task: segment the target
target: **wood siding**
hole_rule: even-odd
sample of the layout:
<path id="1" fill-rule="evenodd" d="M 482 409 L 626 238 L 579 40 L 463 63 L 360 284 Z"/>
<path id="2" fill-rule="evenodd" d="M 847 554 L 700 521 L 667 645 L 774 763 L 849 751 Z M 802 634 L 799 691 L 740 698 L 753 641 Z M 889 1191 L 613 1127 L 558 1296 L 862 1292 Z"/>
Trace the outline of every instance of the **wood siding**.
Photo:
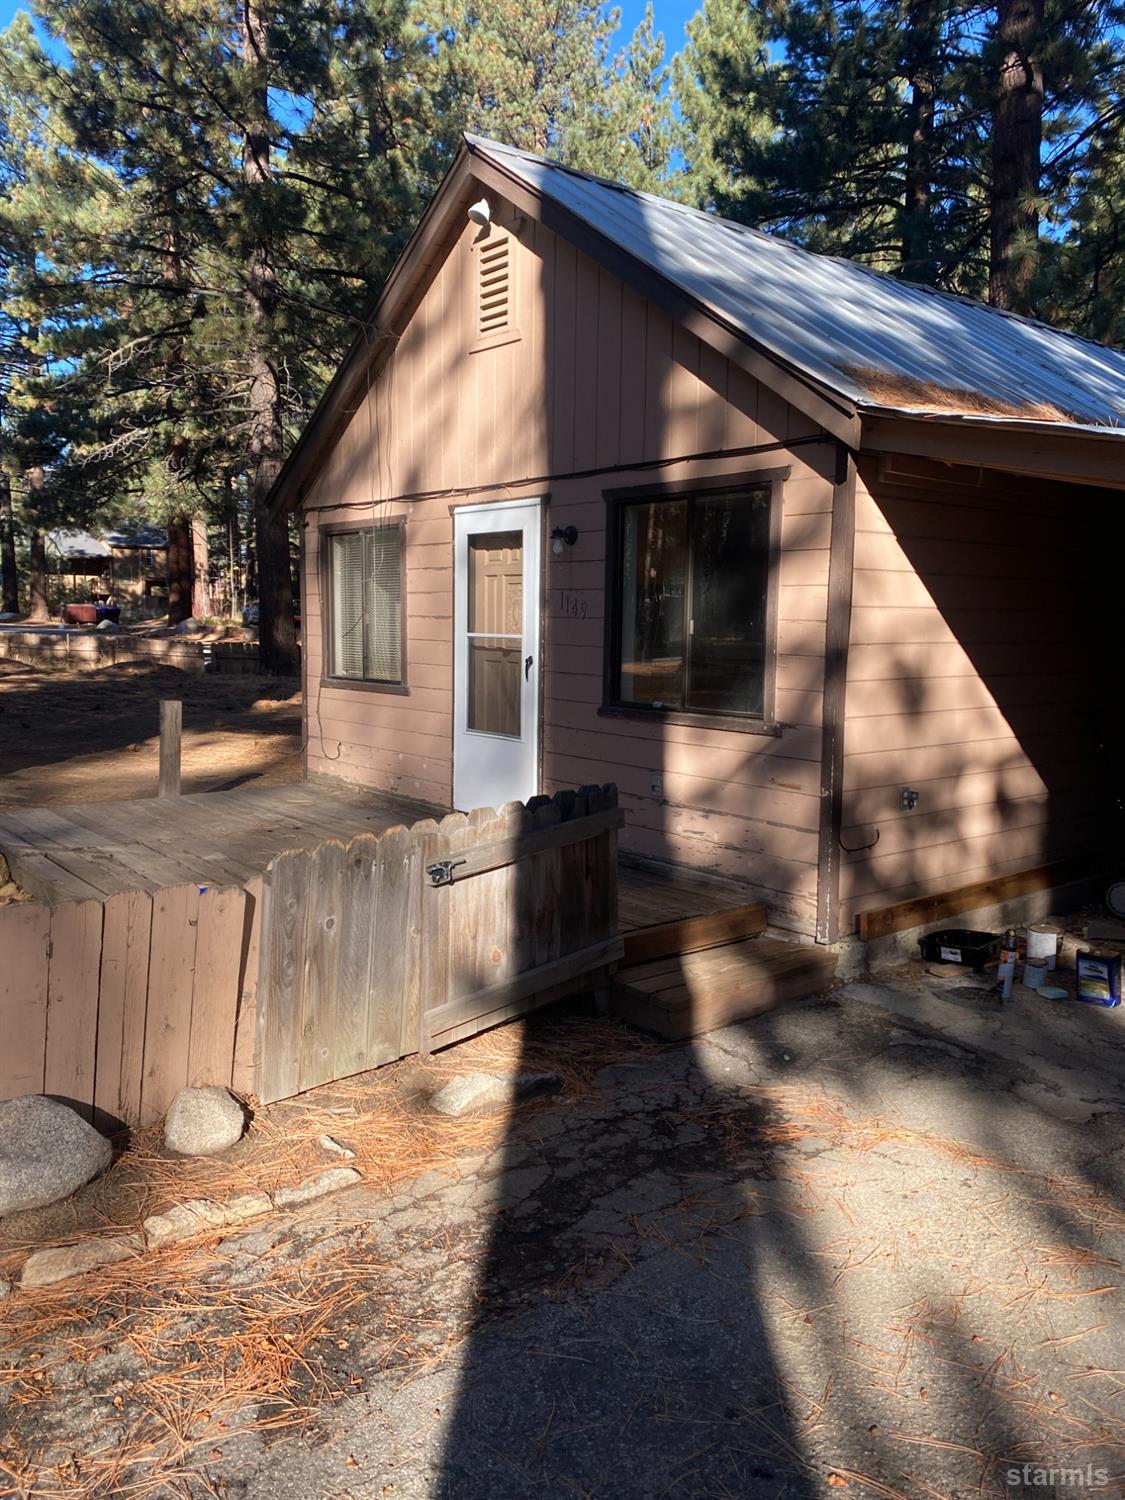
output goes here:
<path id="1" fill-rule="evenodd" d="M 1076 855 L 1095 847 L 1103 816 L 1093 728 L 1095 650 L 1091 645 L 1098 587 L 1091 568 L 1108 496 L 1052 482 L 903 458 L 862 461 L 857 492 L 853 603 L 847 686 L 841 898 L 844 932 L 862 911 Z M 920 792 L 916 811 L 900 811 L 897 800 L 903 786 Z"/>
<path id="2" fill-rule="evenodd" d="M 815 915 L 824 649 L 833 449 L 810 421 L 571 246 L 528 218 L 518 218 L 494 202 L 497 221 L 512 237 L 513 324 L 502 342 L 478 343 L 477 247 L 470 227 L 444 261 L 402 339 L 307 495 L 303 512 L 305 648 L 308 678 L 308 769 L 447 806 L 452 792 L 452 504 L 550 494 L 549 527 L 576 525 L 579 543 L 545 563 L 542 790 L 609 779 L 619 784 L 627 819 L 621 845 L 644 856 L 695 865 L 756 884 L 782 919 L 811 932 Z M 789 466 L 783 497 L 776 736 L 600 716 L 605 614 L 605 488 L 748 472 Z M 348 521 L 360 523 L 406 517 L 406 690 L 386 693 L 324 680 L 318 527 Z M 727 451 L 762 446 L 770 450 L 753 456 L 722 457 Z"/>

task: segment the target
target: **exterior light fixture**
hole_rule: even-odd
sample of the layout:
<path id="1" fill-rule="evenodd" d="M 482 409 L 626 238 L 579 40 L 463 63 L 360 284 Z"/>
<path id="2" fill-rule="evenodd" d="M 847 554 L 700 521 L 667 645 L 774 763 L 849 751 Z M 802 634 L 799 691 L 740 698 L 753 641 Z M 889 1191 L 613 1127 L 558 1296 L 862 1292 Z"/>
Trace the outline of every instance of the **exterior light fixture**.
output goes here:
<path id="1" fill-rule="evenodd" d="M 578 538 L 578 532 L 575 526 L 571 525 L 564 528 L 556 527 L 551 533 L 552 547 L 553 553 L 557 556 L 562 555 L 565 546 L 574 546 Z"/>
<path id="2" fill-rule="evenodd" d="M 490 224 L 491 216 L 491 211 L 488 199 L 482 198 L 470 206 L 468 210 L 468 217 L 471 222 L 483 228 Z"/>

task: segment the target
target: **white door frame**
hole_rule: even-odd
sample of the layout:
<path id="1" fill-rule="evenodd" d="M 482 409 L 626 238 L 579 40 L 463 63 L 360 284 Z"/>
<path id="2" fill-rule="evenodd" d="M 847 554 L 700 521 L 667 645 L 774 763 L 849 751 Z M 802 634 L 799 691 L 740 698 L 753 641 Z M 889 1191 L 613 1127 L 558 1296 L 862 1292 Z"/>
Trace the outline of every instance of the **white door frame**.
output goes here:
<path id="1" fill-rule="evenodd" d="M 505 802 L 528 799 L 540 790 L 540 655 L 542 624 L 542 496 L 454 507 L 453 726 L 453 806 L 465 812 L 477 806 L 499 807 Z M 521 735 L 517 738 L 467 728 L 469 664 L 468 599 L 468 537 L 518 529 L 523 533 L 522 628 L 521 639 Z"/>

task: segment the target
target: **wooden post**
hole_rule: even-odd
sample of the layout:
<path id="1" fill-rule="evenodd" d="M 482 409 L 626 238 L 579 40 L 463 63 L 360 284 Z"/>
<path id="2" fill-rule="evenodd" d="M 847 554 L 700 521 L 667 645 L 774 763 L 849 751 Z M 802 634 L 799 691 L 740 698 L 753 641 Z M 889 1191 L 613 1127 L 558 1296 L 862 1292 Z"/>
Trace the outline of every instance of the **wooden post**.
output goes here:
<path id="1" fill-rule="evenodd" d="M 181 755 L 182 701 L 177 699 L 160 699 L 160 708 L 158 797 L 173 797 L 181 795 Z"/>

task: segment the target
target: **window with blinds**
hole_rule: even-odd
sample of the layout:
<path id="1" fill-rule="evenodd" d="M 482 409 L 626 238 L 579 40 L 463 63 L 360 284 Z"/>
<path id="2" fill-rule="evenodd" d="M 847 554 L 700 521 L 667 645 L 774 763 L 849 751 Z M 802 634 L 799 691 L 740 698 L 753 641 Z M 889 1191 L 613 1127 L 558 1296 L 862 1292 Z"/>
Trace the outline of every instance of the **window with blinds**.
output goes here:
<path id="1" fill-rule="evenodd" d="M 478 337 L 483 338 L 506 331 L 511 327 L 511 310 L 512 302 L 510 240 L 506 234 L 485 242 L 480 249 L 478 265 Z"/>
<path id="2" fill-rule="evenodd" d="M 327 536 L 330 633 L 330 676 L 396 684 L 403 682 L 402 641 L 403 572 L 402 543 L 403 529 L 398 525 L 386 525 L 343 533 L 332 533 Z"/>

